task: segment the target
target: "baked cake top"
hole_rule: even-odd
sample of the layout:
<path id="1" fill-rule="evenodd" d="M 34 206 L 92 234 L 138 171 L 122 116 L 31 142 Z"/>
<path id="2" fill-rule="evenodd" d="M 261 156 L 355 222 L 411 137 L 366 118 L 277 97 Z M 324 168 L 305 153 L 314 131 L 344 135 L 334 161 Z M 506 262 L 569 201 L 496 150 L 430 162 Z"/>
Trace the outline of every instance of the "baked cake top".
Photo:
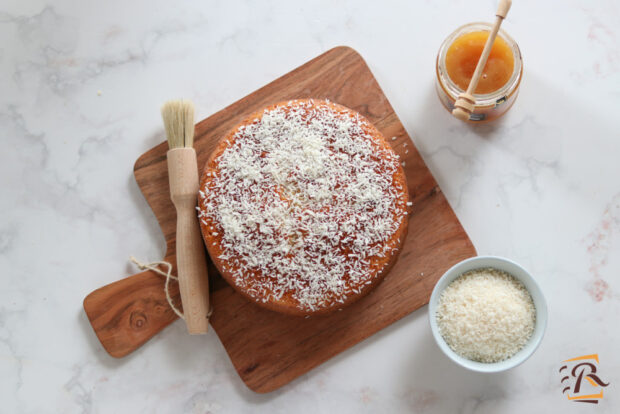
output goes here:
<path id="1" fill-rule="evenodd" d="M 327 101 L 313 100 L 295 100 L 269 107 L 243 122 L 222 141 L 207 163 L 201 182 L 199 212 L 204 237 L 211 256 L 223 275 L 256 301 L 293 303 L 298 310 L 311 313 L 324 307 L 345 302 L 349 296 L 358 294 L 388 265 L 389 259 L 401 245 L 401 240 L 395 237 L 406 223 L 408 197 L 404 175 L 398 157 L 376 128 L 358 113 Z"/>

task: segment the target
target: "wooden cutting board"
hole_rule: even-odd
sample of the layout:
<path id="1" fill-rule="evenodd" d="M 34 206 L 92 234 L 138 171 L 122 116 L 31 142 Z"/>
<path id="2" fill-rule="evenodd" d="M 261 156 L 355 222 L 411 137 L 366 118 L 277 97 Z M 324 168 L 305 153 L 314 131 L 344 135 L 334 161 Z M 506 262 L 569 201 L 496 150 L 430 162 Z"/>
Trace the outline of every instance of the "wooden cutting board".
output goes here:
<path id="1" fill-rule="evenodd" d="M 241 378 L 251 390 L 262 393 L 273 391 L 339 353 L 349 348 L 427 303 L 434 285 L 443 272 L 457 262 L 476 254 L 475 249 L 362 57 L 350 47 L 336 47 L 197 124 L 195 142 L 199 166 L 203 165 L 221 137 L 236 124 L 253 112 L 267 105 L 295 98 L 315 98 L 328 99 L 358 111 L 366 117 L 383 133 L 403 162 L 413 207 L 407 238 L 399 259 L 385 279 L 371 294 L 344 310 L 320 317 L 302 318 L 281 315 L 258 307 L 237 294 L 219 275 L 213 265 L 209 264 L 213 312 L 211 323 Z M 94 292 L 85 299 L 84 305 L 92 325 L 105 348 L 114 356 L 126 355 L 177 318 L 166 303 L 163 291 L 163 278 L 148 271 L 134 276 L 134 288 L 121 290 L 117 282 Z M 170 200 L 166 162 L 167 143 L 162 143 L 140 157 L 134 166 L 135 179 L 159 221 L 167 243 L 166 261 L 175 263 L 175 210 Z"/>

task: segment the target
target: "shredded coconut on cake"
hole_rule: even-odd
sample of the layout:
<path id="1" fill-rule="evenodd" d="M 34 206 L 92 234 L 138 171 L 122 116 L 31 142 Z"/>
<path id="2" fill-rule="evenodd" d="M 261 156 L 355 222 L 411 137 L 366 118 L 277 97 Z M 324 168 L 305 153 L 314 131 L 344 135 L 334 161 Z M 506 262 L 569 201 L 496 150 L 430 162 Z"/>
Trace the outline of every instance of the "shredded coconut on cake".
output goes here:
<path id="1" fill-rule="evenodd" d="M 327 303 L 336 302 L 343 303 L 348 295 L 357 293 L 378 274 L 377 259 L 388 257 L 400 247 L 400 241 L 391 239 L 407 215 L 406 190 L 396 178 L 400 168 L 398 156 L 386 145 L 379 145 L 367 132 L 372 126 L 358 114 L 321 101 L 291 101 L 264 111 L 261 116 L 239 127 L 208 171 L 200 195 L 200 219 L 218 239 L 222 250 L 219 256 L 224 268 L 231 271 L 236 284 L 253 296 L 266 302 L 271 298 L 279 299 L 286 295 L 293 296 L 300 309 L 312 311 Z"/>

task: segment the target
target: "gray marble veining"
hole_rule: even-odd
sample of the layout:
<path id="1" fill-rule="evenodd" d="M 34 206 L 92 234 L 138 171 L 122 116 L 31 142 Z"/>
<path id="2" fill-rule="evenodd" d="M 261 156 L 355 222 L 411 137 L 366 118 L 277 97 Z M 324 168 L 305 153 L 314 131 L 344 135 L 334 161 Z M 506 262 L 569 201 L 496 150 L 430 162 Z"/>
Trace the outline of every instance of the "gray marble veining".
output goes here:
<path id="1" fill-rule="evenodd" d="M 517 40 L 523 53 L 525 72 L 518 100 L 503 120 L 493 124 L 465 128 L 442 108 L 434 92 L 434 59 L 441 41 L 458 25 L 491 17 L 496 1 L 473 5 L 469 1 L 365 2 L 216 1 L 175 3 L 160 0 L 88 2 L 36 0 L 0 3 L 0 307 L 0 413 L 30 413 L 189 412 L 193 413 L 320 412 L 395 412 L 462 413 L 579 412 L 585 407 L 565 399 L 557 372 L 563 359 L 597 352 L 600 358 L 600 374 L 611 383 L 594 412 L 619 412 L 620 330 L 616 327 L 620 308 L 620 118 L 620 10 L 615 0 L 550 2 L 516 1 L 503 28 Z M 519 261 L 537 277 L 547 297 L 550 321 L 544 342 L 531 359 L 514 370 L 489 377 L 465 371 L 446 359 L 432 341 L 425 307 L 274 393 L 260 396 L 244 388 L 215 334 L 190 338 L 178 321 L 132 355 L 120 360 L 110 358 L 96 341 L 80 305 L 85 295 L 98 287 L 138 271 L 126 263 L 130 254 L 148 261 L 162 258 L 165 244 L 155 219 L 133 179 L 132 166 L 139 155 L 164 139 L 158 106 L 166 99 L 182 96 L 195 100 L 198 119 L 207 116 L 337 44 L 350 46 L 362 53 L 481 255 L 497 254 Z"/>

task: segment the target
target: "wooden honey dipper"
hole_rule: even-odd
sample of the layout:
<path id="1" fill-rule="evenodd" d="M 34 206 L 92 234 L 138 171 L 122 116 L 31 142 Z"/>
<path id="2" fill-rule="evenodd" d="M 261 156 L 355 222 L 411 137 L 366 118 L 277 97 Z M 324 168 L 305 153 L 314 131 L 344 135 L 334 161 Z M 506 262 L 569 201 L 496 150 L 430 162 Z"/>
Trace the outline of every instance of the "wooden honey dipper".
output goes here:
<path id="1" fill-rule="evenodd" d="M 486 64 L 494 42 L 503 20 L 504 20 L 511 6 L 512 0 L 500 0 L 496 15 L 496 19 L 485 45 L 467 89 L 466 92 L 461 93 L 455 103 L 451 114 L 462 121 L 468 121 L 470 116 L 474 111 L 476 102 L 473 94 L 477 87 L 484 68 Z"/>

